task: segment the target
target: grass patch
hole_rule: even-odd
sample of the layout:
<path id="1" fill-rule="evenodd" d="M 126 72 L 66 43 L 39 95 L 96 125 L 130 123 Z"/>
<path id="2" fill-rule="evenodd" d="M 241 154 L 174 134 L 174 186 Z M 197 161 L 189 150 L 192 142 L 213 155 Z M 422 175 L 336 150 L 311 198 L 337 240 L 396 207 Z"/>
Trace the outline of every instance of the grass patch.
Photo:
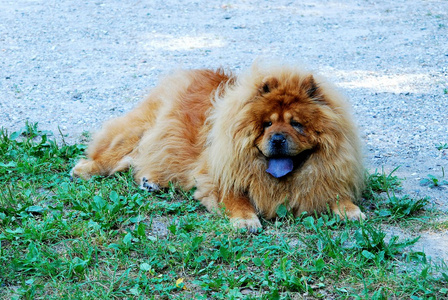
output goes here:
<path id="1" fill-rule="evenodd" d="M 448 272 L 446 266 L 427 261 L 424 253 L 408 251 L 417 239 L 403 240 L 396 236 L 387 237 L 382 228 L 392 217 L 397 221 L 415 216 L 425 203 L 407 198 L 390 198 L 380 206 L 381 216 L 362 222 L 341 222 L 329 215 L 294 218 L 283 207 L 279 207 L 279 219 L 272 221 L 263 221 L 264 229 L 259 235 L 249 235 L 244 231 L 235 231 L 225 218 L 210 214 L 196 201 L 192 199 L 192 192 L 183 192 L 172 187 L 160 193 L 149 195 L 136 187 L 129 172 L 106 178 L 93 178 L 88 181 L 70 181 L 68 172 L 86 147 L 82 145 L 59 144 L 50 139 L 50 135 L 32 124 L 17 132 L 9 134 L 3 129 L 0 133 L 0 297 L 6 299 L 101 299 L 124 298 L 161 299 L 293 299 L 304 297 L 312 299 L 380 299 L 393 298 L 434 299 L 447 297 Z M 391 174 L 375 173 L 368 179 L 368 192 L 372 197 L 398 187 L 399 180 Z"/>
<path id="2" fill-rule="evenodd" d="M 406 195 L 400 197 L 395 195 L 391 196 L 388 196 L 388 198 L 382 202 L 379 209 L 375 211 L 378 216 L 392 220 L 399 220 L 404 218 L 408 218 L 416 215 L 421 212 L 428 203 L 429 203 L 428 198 L 413 199 Z"/>
<path id="3" fill-rule="evenodd" d="M 366 187 L 363 193 L 363 200 L 361 203 L 370 215 L 370 217 L 375 219 L 383 224 L 392 224 L 406 230 L 414 232 L 422 231 L 427 229 L 430 223 L 434 223 L 434 219 L 440 217 L 441 213 L 433 209 L 430 205 L 429 197 L 417 198 L 413 198 L 408 195 L 400 195 L 402 180 L 393 174 L 397 171 L 398 167 L 386 174 L 383 169 L 380 173 L 377 169 L 372 174 L 366 173 Z"/>
<path id="4" fill-rule="evenodd" d="M 386 174 L 383 169 L 382 172 L 378 172 L 378 170 L 375 170 L 374 173 L 366 173 L 366 177 L 365 181 L 366 183 L 366 187 L 363 193 L 363 197 L 370 200 L 376 198 L 377 194 L 386 192 L 387 193 L 396 191 L 400 189 L 401 183 L 401 179 L 394 175 L 393 174 L 397 171 L 399 167 L 397 167 L 388 174 Z"/>

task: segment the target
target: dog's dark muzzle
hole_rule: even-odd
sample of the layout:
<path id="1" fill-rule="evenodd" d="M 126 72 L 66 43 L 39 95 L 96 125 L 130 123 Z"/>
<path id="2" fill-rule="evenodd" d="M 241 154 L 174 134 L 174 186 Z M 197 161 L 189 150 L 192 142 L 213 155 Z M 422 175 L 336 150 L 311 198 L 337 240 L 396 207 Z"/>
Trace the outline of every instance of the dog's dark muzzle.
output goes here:
<path id="1" fill-rule="evenodd" d="M 288 143 L 287 139 L 284 134 L 276 133 L 270 138 L 269 143 L 270 156 L 284 156 L 289 154 L 288 148 Z"/>

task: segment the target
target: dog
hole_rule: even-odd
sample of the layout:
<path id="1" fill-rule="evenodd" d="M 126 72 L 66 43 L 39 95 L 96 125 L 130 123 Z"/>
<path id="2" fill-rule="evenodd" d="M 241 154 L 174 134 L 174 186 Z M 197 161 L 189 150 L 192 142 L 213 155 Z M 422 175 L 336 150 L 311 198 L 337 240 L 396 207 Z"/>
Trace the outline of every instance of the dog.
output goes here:
<path id="1" fill-rule="evenodd" d="M 168 186 L 170 182 L 186 190 L 196 187 L 194 198 L 198 200 L 211 212 L 225 211 L 236 228 L 246 228 L 252 232 L 262 227 L 258 215 L 268 219 L 275 217 L 277 209 L 282 203 L 297 217 L 303 212 L 323 212 L 329 209 L 343 219 L 362 219 L 366 217 L 355 203 L 360 197 L 364 182 L 364 171 L 359 137 L 346 99 L 326 80 L 301 68 L 283 64 L 269 65 L 255 64 L 240 76 L 221 70 L 183 70 L 175 72 L 160 82 L 142 103 L 125 115 L 106 122 L 88 146 L 87 153 L 88 158 L 80 160 L 71 171 L 72 176 L 87 179 L 94 175 L 107 176 L 133 167 L 135 179 L 141 188 L 151 192 Z"/>

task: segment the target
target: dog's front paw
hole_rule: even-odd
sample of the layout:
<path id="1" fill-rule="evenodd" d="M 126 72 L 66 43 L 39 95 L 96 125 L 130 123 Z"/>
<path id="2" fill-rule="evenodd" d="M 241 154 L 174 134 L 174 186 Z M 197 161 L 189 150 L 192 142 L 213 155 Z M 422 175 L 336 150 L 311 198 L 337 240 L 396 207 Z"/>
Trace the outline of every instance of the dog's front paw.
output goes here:
<path id="1" fill-rule="evenodd" d="M 150 183 L 146 177 L 142 177 L 140 185 L 139 188 L 148 192 L 153 192 L 158 191 L 160 190 L 160 186 L 158 184 L 151 182 Z"/>
<path id="2" fill-rule="evenodd" d="M 366 219 L 366 218 L 365 214 L 361 211 L 359 207 L 350 202 L 345 202 L 347 203 L 338 203 L 334 205 L 333 205 L 332 209 L 334 213 L 338 215 L 341 219 L 352 220 L 352 221 L 357 220 L 362 220 Z"/>
<path id="3" fill-rule="evenodd" d="M 365 220 L 366 218 L 365 214 L 361 212 L 361 211 L 358 207 L 357 209 L 347 212 L 346 213 L 347 219 L 350 220 L 354 221 L 355 220 Z"/>
<path id="4" fill-rule="evenodd" d="M 251 233 L 257 233 L 260 228 L 261 230 L 262 226 L 258 217 L 255 214 L 251 216 L 253 217 L 247 218 L 230 218 L 230 221 L 234 227 L 238 229 L 241 228 L 245 228 Z"/>

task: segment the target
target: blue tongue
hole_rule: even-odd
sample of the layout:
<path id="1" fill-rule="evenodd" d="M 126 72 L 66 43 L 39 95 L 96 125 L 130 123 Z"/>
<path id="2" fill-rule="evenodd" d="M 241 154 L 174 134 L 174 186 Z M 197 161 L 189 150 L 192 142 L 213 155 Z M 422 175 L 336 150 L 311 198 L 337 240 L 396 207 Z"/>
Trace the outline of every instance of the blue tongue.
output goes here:
<path id="1" fill-rule="evenodd" d="M 290 158 L 270 158 L 268 161 L 268 168 L 266 171 L 273 176 L 277 178 L 283 177 L 289 173 L 293 170 L 293 160 Z"/>

